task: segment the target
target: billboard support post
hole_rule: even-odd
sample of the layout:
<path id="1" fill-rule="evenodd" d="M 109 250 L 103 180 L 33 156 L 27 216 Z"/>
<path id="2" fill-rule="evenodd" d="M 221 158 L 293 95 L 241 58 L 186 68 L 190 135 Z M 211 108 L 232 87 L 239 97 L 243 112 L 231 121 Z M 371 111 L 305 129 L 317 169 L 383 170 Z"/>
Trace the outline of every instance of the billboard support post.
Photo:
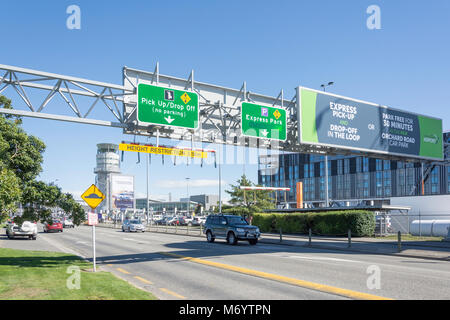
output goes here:
<path id="1" fill-rule="evenodd" d="M 329 200 L 328 183 L 328 155 L 325 155 L 324 159 L 325 163 L 324 162 L 325 178 L 325 207 L 329 207 Z"/>

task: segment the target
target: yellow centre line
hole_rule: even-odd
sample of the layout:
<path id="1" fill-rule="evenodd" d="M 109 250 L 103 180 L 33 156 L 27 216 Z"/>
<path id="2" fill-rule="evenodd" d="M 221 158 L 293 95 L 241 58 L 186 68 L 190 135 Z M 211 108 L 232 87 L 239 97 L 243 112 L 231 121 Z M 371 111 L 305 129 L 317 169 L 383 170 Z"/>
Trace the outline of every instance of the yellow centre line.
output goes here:
<path id="1" fill-rule="evenodd" d="M 140 280 L 140 281 L 145 283 L 148 284 L 153 284 L 152 282 L 148 280 L 138 276 L 134 276 L 135 279 Z"/>
<path id="2" fill-rule="evenodd" d="M 160 290 L 176 297 L 180 299 L 185 299 L 187 298 L 174 292 L 165 288 L 159 288 Z"/>
<path id="3" fill-rule="evenodd" d="M 341 288 L 316 283 L 298 279 L 278 275 L 254 270 L 205 260 L 197 258 L 184 256 L 167 252 L 159 252 L 160 254 L 177 258 L 184 260 L 193 262 L 218 268 L 258 277 L 290 284 L 314 290 L 346 297 L 354 299 L 371 300 L 392 300 L 392 299 L 374 295 Z"/>
<path id="4" fill-rule="evenodd" d="M 129 272 L 121 268 L 117 268 L 115 269 L 125 274 L 131 274 Z"/>

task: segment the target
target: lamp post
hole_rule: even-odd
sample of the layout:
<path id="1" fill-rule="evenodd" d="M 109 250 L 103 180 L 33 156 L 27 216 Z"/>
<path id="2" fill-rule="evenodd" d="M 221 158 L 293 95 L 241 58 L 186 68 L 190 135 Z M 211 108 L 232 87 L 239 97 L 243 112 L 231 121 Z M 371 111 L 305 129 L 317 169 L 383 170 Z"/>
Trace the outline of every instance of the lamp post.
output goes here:
<path id="1" fill-rule="evenodd" d="M 321 84 L 321 88 L 322 87 L 325 92 L 326 90 L 324 89 L 328 86 L 330 86 L 334 84 L 334 82 L 328 82 L 328 84 Z"/>
<path id="2" fill-rule="evenodd" d="M 325 178 L 325 201 L 326 207 L 329 207 L 329 201 L 328 182 L 328 155 L 326 154 L 324 158 L 324 162 Z M 326 87 L 334 84 L 334 82 L 328 82 L 328 84 L 321 84 L 321 88 L 322 87 L 324 92 L 326 91 Z"/>
<path id="3" fill-rule="evenodd" d="M 187 183 L 187 216 L 189 216 L 190 199 L 189 194 L 189 179 L 191 179 L 187 177 L 186 179 Z"/>

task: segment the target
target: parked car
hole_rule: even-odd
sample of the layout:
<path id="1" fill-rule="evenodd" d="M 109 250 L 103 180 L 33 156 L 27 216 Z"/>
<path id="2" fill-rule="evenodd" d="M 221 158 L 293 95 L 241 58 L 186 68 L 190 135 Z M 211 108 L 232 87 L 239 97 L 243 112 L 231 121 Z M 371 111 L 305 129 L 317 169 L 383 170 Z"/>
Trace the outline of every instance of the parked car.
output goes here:
<path id="1" fill-rule="evenodd" d="M 163 217 L 154 221 L 156 225 L 167 225 L 165 224 L 169 222 L 167 221 L 173 217 L 165 217 L 167 216 Z"/>
<path id="2" fill-rule="evenodd" d="M 200 224 L 200 225 L 204 226 L 206 222 L 207 218 L 208 217 L 202 216 L 200 217 L 198 217 Z"/>
<path id="3" fill-rule="evenodd" d="M 186 223 L 183 217 L 175 217 L 171 220 L 170 220 L 168 224 L 171 225 L 175 226 L 176 225 L 186 225 Z"/>
<path id="4" fill-rule="evenodd" d="M 175 216 L 170 216 L 168 217 L 167 217 L 164 224 L 171 225 L 172 225 L 172 222 L 176 219 L 178 218 Z"/>
<path id="5" fill-rule="evenodd" d="M 183 217 L 186 224 L 187 225 L 192 226 L 192 222 L 195 217 L 191 216 L 185 216 Z"/>
<path id="6" fill-rule="evenodd" d="M 213 242 L 217 238 L 222 238 L 226 239 L 228 244 L 236 245 L 239 240 L 246 240 L 252 245 L 256 245 L 261 234 L 259 228 L 248 224 L 246 220 L 240 216 L 218 214 L 220 215 L 209 215 L 206 221 L 204 231 L 203 231 L 207 238 L 207 242 Z"/>
<path id="7" fill-rule="evenodd" d="M 191 226 L 200 226 L 201 224 L 203 227 L 206 220 L 206 217 L 193 217 L 192 221 L 190 223 Z"/>
<path id="8" fill-rule="evenodd" d="M 61 221 L 59 220 L 54 220 L 53 219 L 52 224 L 46 223 L 44 223 L 43 230 L 44 228 L 44 232 L 48 232 L 52 231 L 57 232 L 63 232 L 63 225 Z"/>
<path id="9" fill-rule="evenodd" d="M 72 220 L 68 219 L 64 219 L 63 222 L 63 228 L 74 228 L 74 224 L 73 224 Z"/>
<path id="10" fill-rule="evenodd" d="M 28 237 L 29 239 L 36 240 L 37 238 L 37 224 L 29 221 L 24 221 L 21 226 L 16 225 L 18 224 L 13 223 L 9 223 L 7 226 L 6 234 L 8 238 L 8 239 L 12 239 L 16 237 Z"/>
<path id="11" fill-rule="evenodd" d="M 145 232 L 145 227 L 139 219 L 131 219 L 129 220 L 125 220 L 122 226 L 122 231 L 125 232 L 125 231 L 132 232 L 136 232 L 140 231 L 141 232 Z"/>
<path id="12" fill-rule="evenodd" d="M 154 214 L 156 215 L 151 216 L 151 220 L 155 223 L 156 223 L 156 221 L 163 219 L 163 216 L 159 214 Z"/>

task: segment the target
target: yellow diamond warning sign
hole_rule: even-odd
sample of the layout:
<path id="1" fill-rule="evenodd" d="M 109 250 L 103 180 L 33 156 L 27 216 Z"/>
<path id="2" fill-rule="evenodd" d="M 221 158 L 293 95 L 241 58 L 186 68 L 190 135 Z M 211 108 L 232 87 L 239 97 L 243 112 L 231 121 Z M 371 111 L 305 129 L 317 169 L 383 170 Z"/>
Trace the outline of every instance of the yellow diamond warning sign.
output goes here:
<path id="1" fill-rule="evenodd" d="M 280 118 L 281 114 L 278 110 L 278 108 L 273 114 L 277 120 Z"/>
<path id="2" fill-rule="evenodd" d="M 182 100 L 186 105 L 191 99 L 187 93 L 185 92 L 181 97 Z"/>
<path id="3" fill-rule="evenodd" d="M 82 199 L 93 209 L 94 209 L 104 200 L 105 196 L 93 183 L 81 196 Z"/>

